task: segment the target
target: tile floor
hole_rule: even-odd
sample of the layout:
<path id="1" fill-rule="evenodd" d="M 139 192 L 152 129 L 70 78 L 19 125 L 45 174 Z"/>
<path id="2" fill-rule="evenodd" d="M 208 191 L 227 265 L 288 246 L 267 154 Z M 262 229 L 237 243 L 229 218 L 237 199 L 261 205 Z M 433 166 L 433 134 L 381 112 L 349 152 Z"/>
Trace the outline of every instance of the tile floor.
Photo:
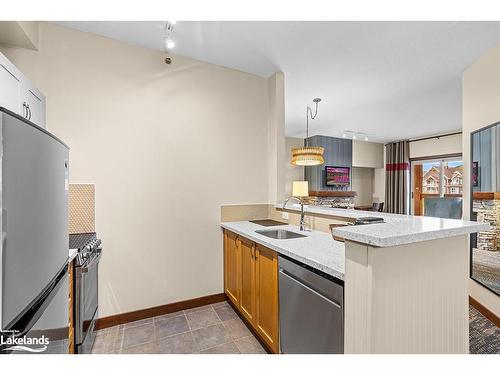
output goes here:
<path id="1" fill-rule="evenodd" d="M 258 341 L 227 302 L 214 304 L 125 324 L 98 331 L 92 354 L 120 354 L 190 354 L 194 353 L 233 354 L 262 354 L 267 353 Z"/>
<path id="2" fill-rule="evenodd" d="M 125 324 L 98 331 L 92 354 L 155 354 L 191 354 L 195 353 L 218 354 L 265 354 L 266 352 L 259 342 L 252 334 L 227 302 L 214 304 Z M 470 323 L 470 354 L 500 354 L 500 329 L 471 306 L 469 315 Z"/>

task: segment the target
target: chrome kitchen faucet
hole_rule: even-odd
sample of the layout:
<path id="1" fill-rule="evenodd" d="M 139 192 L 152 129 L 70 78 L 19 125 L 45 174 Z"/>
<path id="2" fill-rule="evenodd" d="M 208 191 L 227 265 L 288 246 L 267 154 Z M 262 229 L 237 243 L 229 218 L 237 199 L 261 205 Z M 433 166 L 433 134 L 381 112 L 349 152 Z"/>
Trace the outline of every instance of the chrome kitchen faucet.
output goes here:
<path id="1" fill-rule="evenodd" d="M 301 199 L 298 198 L 294 196 L 291 196 L 284 201 L 283 205 L 283 209 L 285 209 L 285 207 L 289 200 L 294 199 L 296 200 L 300 203 L 301 207 L 300 219 L 299 228 L 300 231 L 305 231 L 305 222 L 304 205 Z"/>

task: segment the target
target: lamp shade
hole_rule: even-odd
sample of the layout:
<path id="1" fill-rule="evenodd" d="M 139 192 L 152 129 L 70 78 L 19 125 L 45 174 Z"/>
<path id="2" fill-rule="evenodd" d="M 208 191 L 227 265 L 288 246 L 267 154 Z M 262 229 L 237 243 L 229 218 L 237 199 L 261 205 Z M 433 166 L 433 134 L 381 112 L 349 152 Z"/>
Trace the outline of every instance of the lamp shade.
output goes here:
<path id="1" fill-rule="evenodd" d="M 298 166 L 311 166 L 320 165 L 324 163 L 323 152 L 324 154 L 324 147 L 302 147 L 300 148 L 294 148 L 291 150 L 292 154 L 291 164 Z"/>
<path id="2" fill-rule="evenodd" d="M 298 197 L 305 197 L 309 196 L 308 187 L 308 181 L 293 181 L 292 194 L 293 196 Z"/>

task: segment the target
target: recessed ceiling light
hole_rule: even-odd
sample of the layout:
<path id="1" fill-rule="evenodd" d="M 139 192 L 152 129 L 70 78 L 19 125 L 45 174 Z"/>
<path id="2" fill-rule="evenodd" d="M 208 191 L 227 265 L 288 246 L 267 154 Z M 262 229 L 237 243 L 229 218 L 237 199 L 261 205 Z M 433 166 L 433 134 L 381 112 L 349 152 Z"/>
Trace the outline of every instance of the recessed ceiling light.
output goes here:
<path id="1" fill-rule="evenodd" d="M 346 134 L 344 132 L 342 135 L 342 138 L 346 138 Z"/>
<path id="2" fill-rule="evenodd" d="M 175 47 L 175 43 L 174 41 L 170 39 L 166 39 L 165 44 L 167 49 L 169 50 L 174 48 Z"/>
<path id="3" fill-rule="evenodd" d="M 352 138 L 354 141 L 356 139 L 356 135 L 353 135 Z"/>
<path id="4" fill-rule="evenodd" d="M 368 141 L 368 137 L 366 135 L 364 139 L 366 141 Z"/>

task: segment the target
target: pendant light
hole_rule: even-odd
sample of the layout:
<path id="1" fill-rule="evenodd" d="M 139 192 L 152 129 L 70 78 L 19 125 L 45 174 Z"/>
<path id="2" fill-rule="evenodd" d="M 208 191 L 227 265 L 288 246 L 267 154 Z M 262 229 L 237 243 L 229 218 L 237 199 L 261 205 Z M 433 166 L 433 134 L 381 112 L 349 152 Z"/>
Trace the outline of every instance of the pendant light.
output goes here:
<path id="1" fill-rule="evenodd" d="M 307 105 L 306 112 L 306 132 L 305 147 L 297 148 L 292 148 L 291 152 L 292 154 L 291 164 L 298 166 L 311 166 L 320 165 L 324 163 L 323 152 L 324 154 L 324 147 L 316 147 L 308 146 L 309 141 L 308 130 L 309 115 L 313 121 L 316 117 L 318 112 L 318 104 L 321 100 L 320 98 L 316 98 L 312 100 L 315 104 L 314 116 L 311 108 Z"/>

